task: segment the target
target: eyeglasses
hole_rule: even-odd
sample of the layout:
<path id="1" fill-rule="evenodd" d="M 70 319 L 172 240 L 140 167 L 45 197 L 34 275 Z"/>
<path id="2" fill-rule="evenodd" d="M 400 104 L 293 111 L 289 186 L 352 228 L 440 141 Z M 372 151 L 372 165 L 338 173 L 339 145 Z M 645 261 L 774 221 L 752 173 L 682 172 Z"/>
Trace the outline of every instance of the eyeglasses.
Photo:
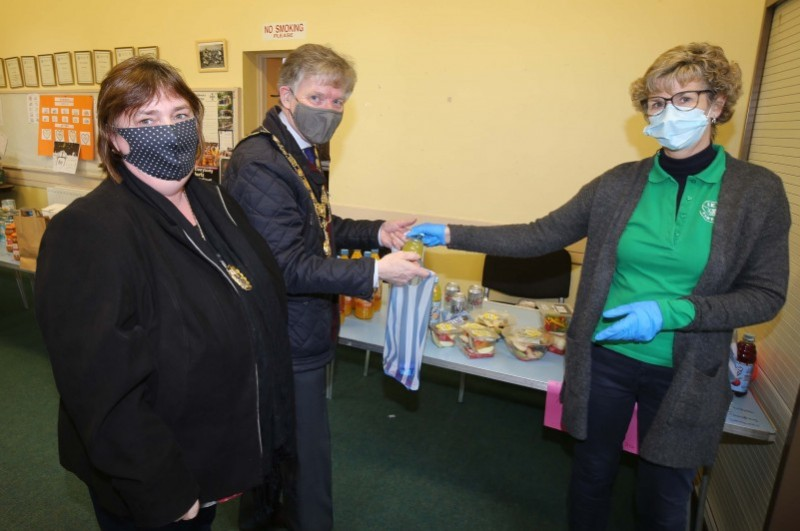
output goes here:
<path id="1" fill-rule="evenodd" d="M 707 89 L 705 90 L 696 90 L 679 92 L 669 98 L 657 97 L 653 97 L 649 98 L 643 102 L 643 106 L 647 115 L 651 117 L 661 114 L 665 109 L 668 102 L 673 104 L 676 110 L 683 111 L 689 111 L 695 109 L 699 103 L 700 95 L 704 93 L 712 94 L 716 93 L 712 90 Z"/>

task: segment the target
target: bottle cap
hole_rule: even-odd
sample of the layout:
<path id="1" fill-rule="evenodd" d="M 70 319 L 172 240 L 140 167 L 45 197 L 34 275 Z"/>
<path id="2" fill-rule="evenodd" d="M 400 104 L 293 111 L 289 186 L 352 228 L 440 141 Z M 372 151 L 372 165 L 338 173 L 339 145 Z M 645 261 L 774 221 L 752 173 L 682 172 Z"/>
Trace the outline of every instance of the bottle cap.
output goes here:
<path id="1" fill-rule="evenodd" d="M 743 336 L 743 340 L 747 342 L 755 342 L 755 337 L 753 334 L 749 333 L 745 333 Z"/>

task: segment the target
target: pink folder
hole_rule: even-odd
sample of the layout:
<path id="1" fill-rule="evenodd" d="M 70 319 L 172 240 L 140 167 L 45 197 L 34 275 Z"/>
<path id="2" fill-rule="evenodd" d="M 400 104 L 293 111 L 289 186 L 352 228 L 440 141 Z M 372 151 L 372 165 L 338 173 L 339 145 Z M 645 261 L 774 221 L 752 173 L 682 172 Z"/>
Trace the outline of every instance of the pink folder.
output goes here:
<path id="1" fill-rule="evenodd" d="M 562 404 L 559 397 L 562 384 L 560 381 L 549 381 L 547 388 L 544 422 L 544 426 L 563 431 L 562 422 Z M 623 450 L 633 454 L 638 454 L 638 437 L 637 414 L 637 406 L 634 406 L 634 410 L 632 416 L 623 444 Z"/>

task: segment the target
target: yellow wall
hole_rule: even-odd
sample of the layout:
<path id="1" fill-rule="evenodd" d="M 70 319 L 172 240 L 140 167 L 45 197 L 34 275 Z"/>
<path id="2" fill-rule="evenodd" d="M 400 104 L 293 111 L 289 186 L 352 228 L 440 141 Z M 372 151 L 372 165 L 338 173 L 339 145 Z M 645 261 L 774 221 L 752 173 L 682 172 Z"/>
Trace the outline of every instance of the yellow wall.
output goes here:
<path id="1" fill-rule="evenodd" d="M 630 81 L 641 75 L 656 55 L 675 44 L 704 39 L 721 45 L 742 65 L 749 90 L 763 8 L 761 0 L 673 0 L 666 2 L 647 0 L 571 0 L 567 2 L 528 0 L 460 1 L 412 0 L 388 5 L 365 0 L 310 0 L 295 2 L 139 0 L 133 3 L 84 0 L 67 9 L 63 2 L 5 2 L 0 20 L 0 57 L 130 46 L 158 45 L 161 57 L 180 67 L 190 84 L 198 88 L 242 86 L 242 52 L 293 48 L 305 41 L 264 41 L 260 25 L 270 22 L 304 21 L 308 28 L 308 41 L 328 44 L 355 60 L 360 79 L 333 144 L 334 168 L 332 189 L 335 206 L 346 209 L 352 207 L 484 222 L 510 222 L 533 219 L 562 203 L 590 178 L 620 162 L 649 155 L 658 145 L 640 134 L 643 122 L 630 105 L 627 92 Z M 225 73 L 198 73 L 195 56 L 195 40 L 227 39 L 232 64 Z M 733 122 L 721 128 L 720 141 L 737 153 L 746 105 L 743 101 Z"/>

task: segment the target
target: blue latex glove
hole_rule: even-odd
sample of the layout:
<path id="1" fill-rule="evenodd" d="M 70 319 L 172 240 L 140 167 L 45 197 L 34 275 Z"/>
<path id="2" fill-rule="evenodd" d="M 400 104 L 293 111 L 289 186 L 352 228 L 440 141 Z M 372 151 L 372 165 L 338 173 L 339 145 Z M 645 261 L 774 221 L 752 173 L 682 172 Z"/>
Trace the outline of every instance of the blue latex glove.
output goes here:
<path id="1" fill-rule="evenodd" d="M 624 317 L 600 332 L 595 337 L 596 341 L 611 340 L 623 340 L 645 342 L 652 340 L 661 329 L 663 324 L 663 319 L 661 311 L 656 301 L 643 301 L 619 306 L 608 310 L 603 313 L 603 317 L 608 318 Z"/>
<path id="2" fill-rule="evenodd" d="M 442 224 L 423 223 L 413 227 L 407 234 L 407 237 L 417 237 L 421 238 L 424 245 L 429 247 L 446 245 L 445 236 L 445 231 L 446 225 Z"/>

